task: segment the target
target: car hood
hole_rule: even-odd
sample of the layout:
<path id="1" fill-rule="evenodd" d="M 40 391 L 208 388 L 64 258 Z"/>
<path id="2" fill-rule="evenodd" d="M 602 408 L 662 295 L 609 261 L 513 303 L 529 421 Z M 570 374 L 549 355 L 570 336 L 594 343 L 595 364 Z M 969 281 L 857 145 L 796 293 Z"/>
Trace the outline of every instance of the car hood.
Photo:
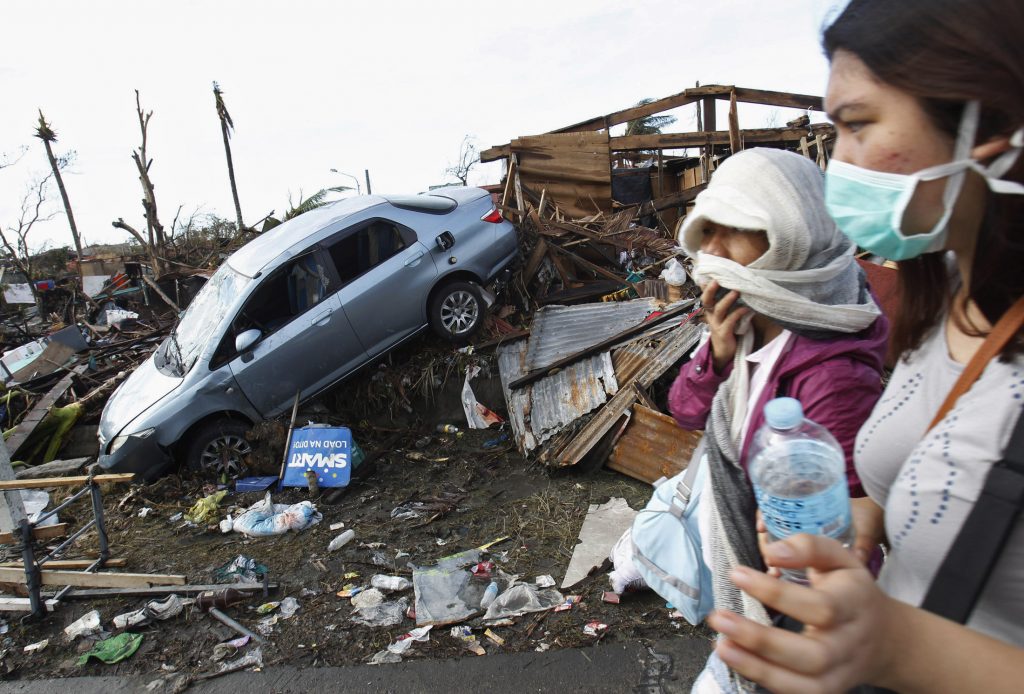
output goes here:
<path id="1" fill-rule="evenodd" d="M 103 411 L 100 426 L 100 433 L 105 442 L 120 433 L 123 428 L 178 387 L 184 382 L 182 377 L 170 376 L 160 372 L 155 365 L 154 357 L 152 355 L 136 369 L 117 390 L 108 401 Z"/>

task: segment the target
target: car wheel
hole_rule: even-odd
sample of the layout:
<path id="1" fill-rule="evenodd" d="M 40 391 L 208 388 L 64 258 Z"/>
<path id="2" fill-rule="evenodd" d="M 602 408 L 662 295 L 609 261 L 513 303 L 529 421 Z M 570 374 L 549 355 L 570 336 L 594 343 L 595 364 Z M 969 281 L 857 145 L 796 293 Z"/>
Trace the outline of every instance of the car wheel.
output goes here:
<path id="1" fill-rule="evenodd" d="M 186 463 L 189 468 L 196 472 L 217 477 L 224 475 L 231 478 L 240 476 L 246 469 L 245 459 L 251 454 L 252 448 L 246 437 L 250 426 L 240 420 L 224 418 L 208 422 L 195 431 L 186 450 Z"/>
<path id="2" fill-rule="evenodd" d="M 433 298 L 430 308 L 430 325 L 437 334 L 446 339 L 457 342 L 466 341 L 479 330 L 483 323 L 485 306 L 479 287 L 469 282 L 453 282 L 442 287 Z"/>

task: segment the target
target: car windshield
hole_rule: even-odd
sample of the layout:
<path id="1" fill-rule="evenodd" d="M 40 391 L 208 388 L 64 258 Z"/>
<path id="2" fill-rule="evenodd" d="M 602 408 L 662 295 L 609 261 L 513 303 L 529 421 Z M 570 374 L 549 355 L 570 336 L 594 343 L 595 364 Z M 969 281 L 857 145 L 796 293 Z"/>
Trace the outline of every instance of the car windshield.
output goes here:
<path id="1" fill-rule="evenodd" d="M 190 370 L 236 298 L 241 294 L 252 280 L 234 270 L 225 262 L 195 297 L 159 350 L 158 367 L 171 372 L 175 375 L 182 376 Z"/>

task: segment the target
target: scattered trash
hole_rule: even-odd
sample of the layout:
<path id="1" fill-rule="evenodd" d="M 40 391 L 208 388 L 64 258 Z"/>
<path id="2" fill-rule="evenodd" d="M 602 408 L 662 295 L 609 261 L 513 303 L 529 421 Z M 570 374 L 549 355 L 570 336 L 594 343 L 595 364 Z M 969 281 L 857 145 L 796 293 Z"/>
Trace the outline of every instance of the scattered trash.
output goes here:
<path id="1" fill-rule="evenodd" d="M 582 596 L 576 595 L 571 595 L 569 596 L 565 596 L 564 602 L 553 609 L 554 612 L 560 612 L 567 611 L 571 609 L 580 602 Z"/>
<path id="2" fill-rule="evenodd" d="M 608 629 L 608 625 L 597 621 L 592 621 L 584 626 L 583 631 L 586 636 L 598 636 L 604 633 Z"/>
<path id="3" fill-rule="evenodd" d="M 517 583 L 501 593 L 487 609 L 483 619 L 488 621 L 516 616 L 523 614 L 542 611 L 554 608 L 563 603 L 565 599 L 559 591 L 553 588 L 539 589 L 535 585 L 523 583 Z"/>
<path id="4" fill-rule="evenodd" d="M 270 613 L 277 609 L 281 605 L 281 601 L 269 601 L 258 606 L 256 610 L 258 614 L 265 615 Z"/>
<path id="5" fill-rule="evenodd" d="M 615 593 L 621 594 L 627 591 L 644 589 L 648 587 L 643 577 L 637 568 L 634 557 L 634 547 L 632 539 L 632 527 L 626 529 L 622 535 L 612 548 L 608 557 L 615 568 L 607 575 L 612 588 Z"/>
<path id="6" fill-rule="evenodd" d="M 550 588 L 556 586 L 556 581 L 552 576 L 548 575 L 543 575 L 535 577 L 535 585 L 539 588 Z"/>
<path id="7" fill-rule="evenodd" d="M 27 653 L 40 652 L 45 649 L 49 644 L 49 639 L 43 639 L 41 641 L 26 645 L 23 649 L 23 653 Z"/>
<path id="8" fill-rule="evenodd" d="M 545 652 L 549 650 L 551 646 L 545 642 L 540 642 L 534 650 L 541 653 Z"/>
<path id="9" fill-rule="evenodd" d="M 490 578 L 495 568 L 495 565 L 493 561 L 478 562 L 472 569 L 472 574 L 476 577 L 485 579 Z"/>
<path id="10" fill-rule="evenodd" d="M 211 657 L 213 661 L 218 662 L 228 657 L 233 655 L 250 641 L 250 637 L 246 635 L 227 642 L 220 643 L 215 645 L 213 653 Z"/>
<path id="11" fill-rule="evenodd" d="M 203 526 L 211 524 L 217 517 L 220 503 L 227 494 L 227 490 L 221 490 L 196 501 L 184 516 L 185 520 Z"/>
<path id="12" fill-rule="evenodd" d="M 336 595 L 341 598 L 351 598 L 362 592 L 365 588 L 356 586 L 353 584 L 346 584 L 341 591 L 337 591 Z"/>
<path id="13" fill-rule="evenodd" d="M 469 651 L 479 656 L 486 655 L 486 651 L 480 644 L 476 636 L 472 634 L 472 629 L 468 626 L 456 626 L 451 628 L 450 635 L 459 641 Z"/>
<path id="14" fill-rule="evenodd" d="M 219 528 L 222 534 L 226 534 L 233 531 L 233 517 L 229 514 L 224 520 L 220 521 Z"/>
<path id="15" fill-rule="evenodd" d="M 92 610 L 65 628 L 64 632 L 68 641 L 74 641 L 77 637 L 93 634 L 99 632 L 101 623 L 100 615 L 98 610 Z"/>
<path id="16" fill-rule="evenodd" d="M 272 504 L 271 495 L 268 491 L 264 499 L 252 505 L 234 521 L 234 531 L 253 537 L 264 537 L 283 534 L 291 530 L 300 531 L 319 522 L 322 517 L 311 502 L 307 500 L 293 505 Z"/>
<path id="17" fill-rule="evenodd" d="M 404 597 L 395 601 L 381 603 L 373 606 L 356 609 L 351 617 L 352 621 L 366 626 L 381 627 L 393 626 L 402 622 L 409 607 L 409 599 Z"/>
<path id="18" fill-rule="evenodd" d="M 256 631 L 263 636 L 270 636 L 273 632 L 273 627 L 279 622 L 279 615 L 270 615 L 258 621 L 256 625 Z"/>
<path id="19" fill-rule="evenodd" d="M 360 576 L 359 572 L 353 572 L 355 571 L 351 572 L 348 572 L 343 575 L 344 580 L 345 579 L 352 579 L 359 578 Z"/>
<path id="20" fill-rule="evenodd" d="M 384 592 L 396 592 L 406 590 L 412 586 L 412 582 L 403 577 L 378 574 L 371 577 L 370 585 L 374 588 Z"/>
<path id="21" fill-rule="evenodd" d="M 278 481 L 278 476 L 253 476 L 239 479 L 235 481 L 235 489 L 236 493 L 253 492 L 261 492 L 266 490 Z"/>
<path id="22" fill-rule="evenodd" d="M 611 604 L 620 604 L 620 596 L 618 593 L 607 591 L 602 594 L 602 598 L 603 602 Z"/>
<path id="23" fill-rule="evenodd" d="M 506 432 L 493 439 L 486 441 L 482 446 L 483 448 L 488 450 L 496 448 L 509 440 L 509 434 Z"/>
<path id="24" fill-rule="evenodd" d="M 346 523 L 342 522 L 335 522 L 337 523 L 332 523 L 328 528 L 332 531 L 336 531 L 344 528 Z"/>
<path id="25" fill-rule="evenodd" d="M 616 497 L 601 505 L 591 504 L 579 534 L 579 542 L 575 547 L 561 587 L 566 588 L 575 584 L 587 576 L 592 568 L 602 564 L 608 552 L 608 548 L 613 546 L 631 524 L 638 512 L 629 507 L 625 499 Z"/>
<path id="26" fill-rule="evenodd" d="M 282 619 L 289 619 L 297 612 L 300 606 L 296 598 L 292 597 L 285 597 L 280 604 L 280 611 Z"/>
<path id="27" fill-rule="evenodd" d="M 384 595 L 379 589 L 371 588 L 371 589 L 362 591 L 358 596 L 352 599 L 352 606 L 358 609 L 369 608 L 377 606 L 384 602 Z"/>
<path id="28" fill-rule="evenodd" d="M 147 624 L 154 620 L 166 620 L 181 613 L 185 605 L 185 601 L 178 596 L 172 594 L 163 601 L 154 600 L 149 602 L 141 609 L 115 616 L 113 620 L 114 627 L 119 629 L 128 628 Z"/>
<path id="29" fill-rule="evenodd" d="M 145 518 L 154 510 L 150 507 L 142 507 L 139 511 L 137 515 L 140 518 Z"/>
<path id="30" fill-rule="evenodd" d="M 504 646 L 505 640 L 493 632 L 492 630 L 488 628 L 484 631 L 484 635 L 490 640 L 494 643 L 499 646 Z"/>
<path id="31" fill-rule="evenodd" d="M 409 632 L 400 637 L 393 643 L 388 646 L 387 651 L 400 655 L 404 655 L 410 650 L 414 643 L 429 641 L 429 633 L 432 629 L 432 625 L 415 628 Z"/>
<path id="32" fill-rule="evenodd" d="M 235 559 L 214 570 L 215 581 L 219 583 L 261 583 L 268 572 L 268 568 L 249 557 L 238 555 Z"/>
<path id="33" fill-rule="evenodd" d="M 125 660 L 137 651 L 143 640 L 143 634 L 129 632 L 105 639 L 96 643 L 92 649 L 82 655 L 77 661 L 77 665 L 81 666 L 86 664 L 91 658 L 95 658 L 107 664 L 113 664 Z"/>
<path id="34" fill-rule="evenodd" d="M 439 433 L 451 434 L 458 433 L 460 429 L 456 426 L 451 424 L 438 424 L 435 430 Z"/>
<path id="35" fill-rule="evenodd" d="M 328 546 L 328 551 L 332 552 L 338 550 L 354 538 L 354 530 L 348 529 L 333 539 Z"/>
<path id="36" fill-rule="evenodd" d="M 487 609 L 494 601 L 498 596 L 499 589 L 497 582 L 491 581 L 488 585 L 481 600 L 480 605 L 481 609 Z"/>
<path id="37" fill-rule="evenodd" d="M 183 512 L 178 512 L 168 517 L 168 521 L 174 523 L 182 519 L 184 515 Z"/>
<path id="38" fill-rule="evenodd" d="M 470 380 L 476 377 L 480 371 L 480 367 L 474 364 L 469 366 L 466 371 L 466 375 L 461 393 L 461 399 L 468 425 L 470 429 L 485 429 L 494 424 L 502 423 L 504 420 L 490 409 L 478 402 L 470 384 Z M 457 429 L 453 427 L 454 431 L 446 431 L 442 433 L 457 433 Z"/>
<path id="39" fill-rule="evenodd" d="M 222 664 L 218 671 L 220 673 L 224 673 L 233 672 L 251 667 L 262 668 L 263 664 L 262 653 L 261 649 L 257 647 L 247 653 L 243 656 L 235 660 Z"/>

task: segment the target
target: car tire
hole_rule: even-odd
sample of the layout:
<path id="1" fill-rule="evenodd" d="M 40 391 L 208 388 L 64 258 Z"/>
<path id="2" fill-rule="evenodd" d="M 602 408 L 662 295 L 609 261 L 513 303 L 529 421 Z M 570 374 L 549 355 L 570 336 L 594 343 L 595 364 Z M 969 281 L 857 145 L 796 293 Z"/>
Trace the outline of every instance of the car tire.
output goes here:
<path id="1" fill-rule="evenodd" d="M 193 472 L 218 478 L 225 474 L 230 478 L 238 477 L 244 474 L 247 468 L 245 458 L 252 452 L 252 448 L 246 436 L 250 428 L 248 424 L 237 419 L 223 418 L 207 422 L 193 432 L 185 449 L 185 464 Z"/>
<path id="2" fill-rule="evenodd" d="M 485 304 L 479 288 L 474 284 L 462 281 L 456 281 L 445 285 L 434 295 L 429 308 L 429 322 L 433 331 L 444 339 L 455 342 L 464 342 L 471 338 L 482 327 L 485 313 Z"/>

